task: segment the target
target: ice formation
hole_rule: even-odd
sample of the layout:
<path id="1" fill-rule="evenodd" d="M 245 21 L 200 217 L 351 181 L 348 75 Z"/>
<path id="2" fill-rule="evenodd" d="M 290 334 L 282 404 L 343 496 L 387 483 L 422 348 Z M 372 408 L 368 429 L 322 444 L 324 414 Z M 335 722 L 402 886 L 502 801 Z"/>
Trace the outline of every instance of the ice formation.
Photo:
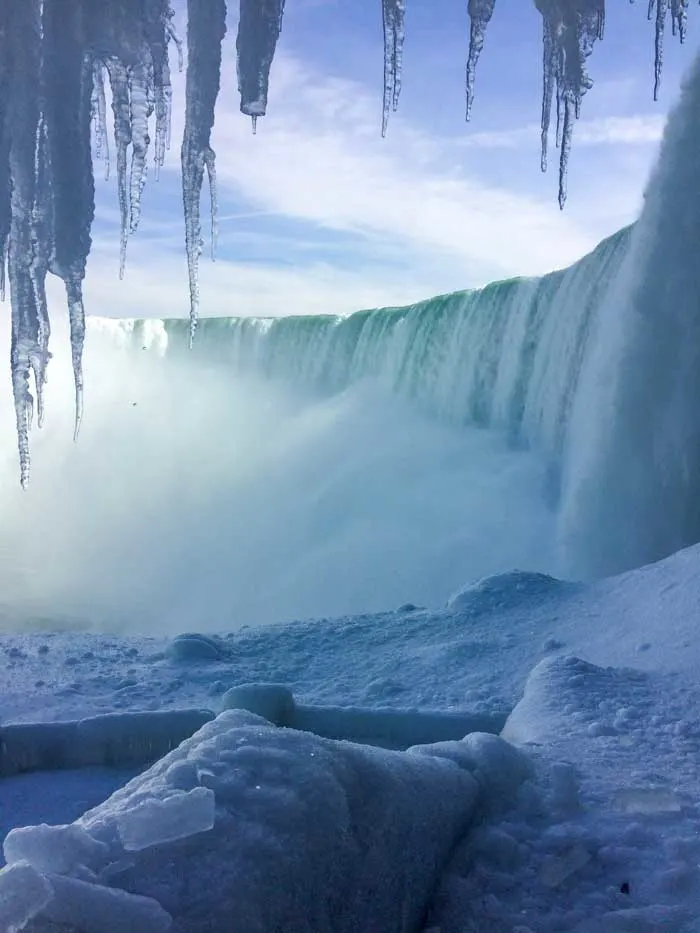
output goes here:
<path id="1" fill-rule="evenodd" d="M 190 289 L 190 341 L 194 338 L 199 302 L 198 267 L 202 247 L 200 212 L 200 200 L 205 168 L 208 175 L 211 197 L 212 259 L 215 251 L 216 231 L 216 200 L 215 155 L 211 145 L 211 132 L 213 127 L 215 106 L 219 90 L 223 40 L 226 30 L 226 0 L 188 0 L 188 59 L 185 126 L 181 157 L 186 246 Z"/>
<path id="2" fill-rule="evenodd" d="M 472 734 L 459 741 L 414 746 L 404 753 L 325 739 L 291 729 L 279 729 L 252 713 L 229 709 L 73 824 L 25 826 L 8 833 L 3 848 L 8 867 L 0 872 L 0 915 L 28 933 L 57 928 L 158 933 L 170 929 L 192 933 L 286 930 L 349 933 L 359 930 L 420 929 L 438 880 L 455 847 L 477 818 L 514 800 L 521 783 L 533 774 L 528 758 L 495 735 Z M 3 897 L 14 886 L 18 893 L 5 907 Z"/>
<path id="3" fill-rule="evenodd" d="M 156 123 L 152 155 L 157 176 L 170 140 L 171 87 L 168 47 L 174 35 L 170 0 L 4 0 L 0 9 L 0 290 L 8 272 L 12 309 L 11 365 L 22 484 L 29 478 L 29 432 L 36 404 L 39 425 L 43 418 L 43 390 L 48 362 L 50 325 L 44 286 L 49 270 L 65 282 L 70 323 L 76 400 L 76 434 L 82 418 L 84 317 L 82 293 L 94 208 L 93 157 L 104 159 L 109 172 L 105 78 L 109 80 L 112 95 L 118 194 L 121 223 L 120 274 L 124 273 L 128 238 L 138 229 L 151 140 L 151 123 Z M 221 71 L 221 46 L 226 26 L 227 0 L 188 0 L 188 69 L 185 132 L 182 148 L 183 195 L 190 288 L 191 337 L 195 330 L 198 306 L 198 264 L 202 246 L 199 200 L 205 168 L 208 172 L 212 198 L 212 248 L 216 230 L 214 156 L 210 141 Z M 543 19 L 544 61 L 542 120 L 542 168 L 546 167 L 551 108 L 554 102 L 560 159 L 559 203 L 564 206 L 573 128 L 584 94 L 592 85 L 585 66 L 594 44 L 603 32 L 605 0 L 533 0 Z M 270 71 L 282 25 L 285 0 L 241 0 L 236 48 L 241 111 L 255 121 L 266 112 Z M 401 86 L 405 0 L 382 0 L 384 35 L 384 91 L 382 133 L 386 132 L 389 111 L 396 109 Z M 655 15 L 655 96 L 659 88 L 667 18 L 682 41 L 686 30 L 687 0 L 649 0 L 649 16 Z M 473 105 L 475 70 L 496 0 L 468 0 L 471 34 L 467 68 L 467 118 Z M 91 152 L 91 123 L 94 127 L 94 148 Z"/>
<path id="4" fill-rule="evenodd" d="M 383 0 L 384 56 L 384 85 L 382 131 L 382 136 L 386 135 L 390 111 L 397 111 L 401 88 L 401 83 L 404 39 L 405 0 Z"/>

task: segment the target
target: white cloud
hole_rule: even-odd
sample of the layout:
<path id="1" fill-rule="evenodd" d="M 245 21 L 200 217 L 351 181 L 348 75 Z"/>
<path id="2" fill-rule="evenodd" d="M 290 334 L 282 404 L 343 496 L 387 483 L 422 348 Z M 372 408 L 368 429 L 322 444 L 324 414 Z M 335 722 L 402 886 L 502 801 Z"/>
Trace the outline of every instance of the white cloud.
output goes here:
<path id="1" fill-rule="evenodd" d="M 625 181 L 598 175 L 585 190 L 578 207 L 561 214 L 556 206 L 554 177 L 542 196 L 533 195 L 539 128 L 529 126 L 504 133 L 478 133 L 442 139 L 397 117 L 392 120 L 388 140 L 379 139 L 379 97 L 357 83 L 316 73 L 282 54 L 273 65 L 271 105 L 254 138 L 248 121 L 237 110 L 234 56 L 226 57 L 215 134 L 221 212 L 220 263 L 202 265 L 202 311 L 208 314 L 344 313 L 359 307 L 404 302 L 514 274 L 538 274 L 574 261 L 614 228 L 627 222 L 640 199 L 646 166 L 645 160 Z M 160 197 L 152 190 L 145 202 L 141 239 L 131 243 L 127 283 L 114 284 L 117 245 L 98 237 L 89 272 L 87 293 L 91 312 L 117 314 L 183 314 L 188 307 L 179 200 L 171 206 L 178 222 L 148 220 L 148 201 Z M 616 153 L 630 146 L 657 142 L 663 119 L 652 117 L 605 118 L 578 124 L 576 147 L 608 147 Z M 494 181 L 483 162 L 491 149 L 527 150 L 533 159 Z M 255 257 L 241 253 L 236 229 L 257 218 L 265 221 L 251 233 Z M 181 137 L 183 79 L 176 77 L 173 140 Z M 176 145 L 165 169 L 179 171 Z"/>
<path id="2" fill-rule="evenodd" d="M 574 129 L 574 144 L 576 148 L 582 148 L 595 146 L 640 145 L 657 145 L 662 138 L 666 117 L 662 114 L 652 115 L 602 118 L 594 120 L 581 120 L 576 123 Z M 460 143 L 464 148 L 503 149 L 518 149 L 524 146 L 538 146 L 540 136 L 540 125 L 530 124 L 526 126 L 499 132 L 473 132 L 464 137 Z"/>

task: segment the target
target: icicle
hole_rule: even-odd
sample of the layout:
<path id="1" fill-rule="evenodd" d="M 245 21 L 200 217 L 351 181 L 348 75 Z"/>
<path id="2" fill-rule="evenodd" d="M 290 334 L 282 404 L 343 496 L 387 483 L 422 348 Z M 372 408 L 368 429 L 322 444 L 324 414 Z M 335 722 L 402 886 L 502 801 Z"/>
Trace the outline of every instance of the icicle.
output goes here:
<path id="1" fill-rule="evenodd" d="M 240 108 L 242 113 L 252 117 L 264 116 L 266 112 L 270 69 L 281 29 L 285 0 L 240 0 L 240 14 L 237 41 L 237 62 L 238 84 L 241 99 Z"/>
<path id="2" fill-rule="evenodd" d="M 557 142 L 560 148 L 559 185 L 559 203 L 562 210 L 566 200 L 568 166 L 572 142 L 574 120 L 579 117 L 582 97 L 593 86 L 584 66 L 597 39 L 603 36 L 605 0 L 571 0 L 565 5 L 556 0 L 534 0 L 543 18 L 543 63 L 544 69 L 542 111 L 542 145 L 541 164 L 544 169 L 547 163 L 547 142 L 554 85 L 556 89 Z"/>
<path id="3" fill-rule="evenodd" d="M 107 129 L 106 99 L 104 81 L 104 65 L 102 61 L 96 59 L 93 64 L 93 80 L 92 113 L 95 129 L 95 158 L 105 160 L 105 181 L 109 180 L 110 166 L 109 139 Z"/>
<path id="4" fill-rule="evenodd" d="M 117 151 L 117 174 L 121 232 L 120 237 L 120 266 L 119 277 L 123 280 L 125 269 L 127 244 L 128 240 L 130 207 L 127 181 L 128 149 L 131 143 L 131 116 L 128 75 L 125 65 L 118 58 L 111 58 L 106 65 L 109 74 L 113 100 L 112 104 L 115 124 L 115 136 Z"/>
<path id="5" fill-rule="evenodd" d="M 11 221 L 11 181 L 9 155 L 9 132 L 8 119 L 10 84 L 9 57 L 9 28 L 7 7 L 1 7 L 0 12 L 0 300 L 5 301 L 7 253 Z"/>
<path id="6" fill-rule="evenodd" d="M 205 154 L 205 164 L 207 172 L 210 194 L 211 243 L 211 260 L 215 262 L 218 242 L 218 197 L 215 153 L 210 147 Z"/>
<path id="7" fill-rule="evenodd" d="M 226 30 L 226 0 L 188 0 L 188 62 L 186 86 L 186 109 L 185 128 L 181 154 L 186 245 L 188 264 L 190 295 L 190 344 L 194 337 L 198 316 L 199 294 L 198 271 L 202 245 L 200 202 L 205 166 L 209 176 L 212 212 L 212 250 L 216 229 L 216 199 L 214 153 L 211 147 L 211 133 L 214 123 L 215 106 L 220 87 L 221 49 Z"/>
<path id="8" fill-rule="evenodd" d="M 486 30 L 492 16 L 496 0 L 469 0 L 468 7 L 468 13 L 471 21 L 470 30 L 470 42 L 468 59 L 466 69 L 466 121 L 470 120 L 474 97 L 476 67 L 483 48 Z"/>
<path id="9" fill-rule="evenodd" d="M 148 62 L 138 62 L 129 71 L 129 93 L 132 151 L 129 201 L 130 215 L 129 233 L 133 235 L 137 231 L 140 219 L 142 191 L 145 185 L 147 168 L 146 163 L 149 141 L 148 122 L 154 110 L 152 65 Z"/>
<path id="10" fill-rule="evenodd" d="M 546 19 L 543 23 L 543 86 L 541 116 L 541 169 L 543 173 L 547 170 L 548 158 L 548 140 L 551 117 L 551 113 L 556 77 L 556 58 L 554 44 L 549 25 Z"/>
<path id="11" fill-rule="evenodd" d="M 649 7 L 649 19 L 656 4 L 655 41 L 654 87 L 654 100 L 658 102 L 663 67 L 664 53 L 665 22 L 668 9 L 668 0 L 650 0 Z"/>
<path id="12" fill-rule="evenodd" d="M 686 35 L 688 0 L 671 0 L 671 11 L 673 35 L 678 35 L 681 43 L 685 41 Z"/>
<path id="13" fill-rule="evenodd" d="M 170 70 L 168 55 L 168 44 L 172 37 L 181 56 L 181 43 L 175 32 L 172 22 L 173 16 L 168 0 L 148 0 L 146 12 L 146 37 L 150 53 L 150 72 L 149 93 L 152 97 L 156 116 L 154 161 L 156 179 L 165 161 L 165 154 L 170 144 L 172 92 Z"/>
<path id="14" fill-rule="evenodd" d="M 384 85 L 382 127 L 382 137 L 386 136 L 389 114 L 397 111 L 401 89 L 402 77 L 403 50 L 405 34 L 404 22 L 405 18 L 405 0 L 382 0 L 383 12 L 384 56 Z"/>
<path id="15" fill-rule="evenodd" d="M 40 0 L 23 0 L 12 4 L 5 14 L 9 47 L 20 52 L 12 56 L 12 70 L 7 87 L 5 126 L 10 132 L 9 164 L 12 181 L 8 267 L 12 302 L 11 365 L 20 465 L 20 478 L 23 488 L 28 484 L 30 466 L 29 433 L 33 416 L 34 400 L 29 387 L 30 374 L 33 375 L 40 408 L 48 361 L 49 322 L 46 304 L 45 283 L 51 241 L 48 170 L 49 165 L 45 125 L 41 112 L 42 40 Z"/>
<path id="16" fill-rule="evenodd" d="M 51 167 L 54 240 L 50 269 L 62 279 L 66 288 L 75 392 L 75 437 L 79 430 L 83 408 L 83 382 L 82 359 L 85 331 L 82 285 L 91 244 L 90 230 L 94 215 L 94 184 L 90 140 L 90 126 L 94 111 L 97 66 L 84 53 L 86 39 L 81 0 L 46 0 L 44 14 L 45 73 L 47 86 L 61 86 L 61 94 L 47 94 L 45 108 Z M 102 79 L 103 66 L 99 63 L 99 83 L 104 94 Z"/>
<path id="17" fill-rule="evenodd" d="M 655 23 L 655 50 L 654 73 L 654 100 L 658 101 L 664 61 L 664 46 L 666 21 L 669 11 L 671 18 L 672 34 L 678 36 L 681 43 L 685 42 L 687 23 L 688 0 L 649 0 L 647 16 L 650 21 L 654 16 L 654 10 L 656 10 Z"/>

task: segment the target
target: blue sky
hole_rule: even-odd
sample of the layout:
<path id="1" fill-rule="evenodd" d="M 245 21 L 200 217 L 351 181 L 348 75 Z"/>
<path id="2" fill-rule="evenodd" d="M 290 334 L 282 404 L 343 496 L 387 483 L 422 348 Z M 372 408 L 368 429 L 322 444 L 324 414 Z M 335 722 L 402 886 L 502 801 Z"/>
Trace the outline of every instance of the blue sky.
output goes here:
<path id="1" fill-rule="evenodd" d="M 597 44 L 589 69 L 596 85 L 584 101 L 582 117 L 576 128 L 566 211 L 557 209 L 556 154 L 547 175 L 539 172 L 539 126 L 541 74 L 541 24 L 533 2 L 498 0 L 479 67 L 472 123 L 464 123 L 464 69 L 469 31 L 465 0 L 408 0 L 403 95 L 386 140 L 381 139 L 382 42 L 380 0 L 289 0 L 273 72 L 268 113 L 253 138 L 248 119 L 239 114 L 235 74 L 235 17 L 231 15 L 214 143 L 218 158 L 220 226 L 218 262 L 201 264 L 203 315 L 343 313 L 362 307 L 402 303 L 516 274 L 537 274 L 569 263 L 636 216 L 667 114 L 700 40 L 700 17 L 691 9 L 688 41 L 682 49 L 669 33 L 661 101 L 652 102 L 653 28 L 646 18 L 646 2 L 610 4 L 605 41 Z M 188 311 L 179 172 L 184 80 L 176 74 L 172 151 L 158 185 L 148 179 L 141 231 L 130 241 L 126 281 L 119 283 L 116 190 L 113 182 L 98 185 L 98 214 L 86 293 L 91 314 L 181 316 Z"/>

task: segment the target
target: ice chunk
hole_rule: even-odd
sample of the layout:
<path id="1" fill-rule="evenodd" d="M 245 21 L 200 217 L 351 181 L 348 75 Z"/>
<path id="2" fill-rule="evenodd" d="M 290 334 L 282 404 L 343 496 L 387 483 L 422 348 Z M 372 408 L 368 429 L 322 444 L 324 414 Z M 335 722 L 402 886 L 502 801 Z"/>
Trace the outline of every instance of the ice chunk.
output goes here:
<path id="1" fill-rule="evenodd" d="M 177 793 L 164 799 L 151 798 L 121 812 L 118 817 L 117 824 L 119 835 L 124 847 L 128 851 L 138 851 L 211 830 L 215 822 L 215 795 L 209 788 L 197 787 L 190 791 Z"/>
<path id="2" fill-rule="evenodd" d="M 626 812 L 632 814 L 665 814 L 680 813 L 682 809 L 682 802 L 672 791 L 662 788 L 647 787 L 649 788 L 625 788 L 616 793 L 615 798 L 617 805 Z"/>
<path id="3" fill-rule="evenodd" d="M 569 877 L 582 869 L 591 859 L 591 853 L 580 843 L 575 843 L 556 855 L 549 855 L 544 860 L 539 873 L 539 881 L 548 888 L 555 888 L 559 886 Z"/>
<path id="4" fill-rule="evenodd" d="M 155 899 L 131 894 L 122 890 L 56 875 L 49 878 L 54 894 L 40 913 L 40 918 L 54 924 L 65 924 L 84 933 L 166 933 L 172 925 L 172 918 Z"/>
<path id="5" fill-rule="evenodd" d="M 23 929 L 29 921 L 40 913 L 53 897 L 54 891 L 50 881 L 27 863 L 19 863 L 0 870 L 0 929 L 5 933 L 14 933 Z"/>
<path id="6" fill-rule="evenodd" d="M 6 837 L 3 847 L 5 859 L 8 865 L 26 862 L 38 871 L 46 873 L 71 874 L 80 866 L 96 869 L 104 863 L 109 855 L 109 847 L 95 839 L 81 827 L 75 824 L 55 826 L 41 825 L 13 829 Z"/>

